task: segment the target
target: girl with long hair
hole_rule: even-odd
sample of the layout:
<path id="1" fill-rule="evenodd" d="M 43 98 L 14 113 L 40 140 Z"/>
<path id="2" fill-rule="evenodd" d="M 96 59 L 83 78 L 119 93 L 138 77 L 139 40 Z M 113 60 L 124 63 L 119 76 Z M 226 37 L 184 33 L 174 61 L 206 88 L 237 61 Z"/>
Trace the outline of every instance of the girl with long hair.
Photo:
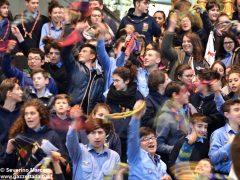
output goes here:
<path id="1" fill-rule="evenodd" d="M 6 151 L 6 163 L 7 163 L 6 167 L 13 168 L 21 168 L 26 169 L 33 168 L 36 164 L 40 162 L 42 158 L 46 156 L 49 152 L 42 146 L 54 147 L 55 150 L 61 150 L 62 148 L 59 138 L 55 131 L 48 128 L 49 118 L 48 110 L 39 100 L 35 99 L 27 102 L 22 107 L 19 118 L 15 122 L 10 129 L 9 134 L 10 139 L 7 146 Z"/>

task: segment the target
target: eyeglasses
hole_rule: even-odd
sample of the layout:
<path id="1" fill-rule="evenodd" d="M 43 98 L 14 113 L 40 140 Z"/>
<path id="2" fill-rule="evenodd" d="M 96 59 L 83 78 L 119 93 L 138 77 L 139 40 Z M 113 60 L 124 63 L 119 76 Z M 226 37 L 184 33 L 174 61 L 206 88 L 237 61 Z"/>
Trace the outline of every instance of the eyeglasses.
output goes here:
<path id="1" fill-rule="evenodd" d="M 141 141 L 144 142 L 149 142 L 151 139 L 152 141 L 156 140 L 156 137 L 154 136 L 150 137 L 145 137 L 141 138 Z"/>
<path id="2" fill-rule="evenodd" d="M 28 57 L 28 61 L 38 61 L 42 59 L 38 57 Z"/>

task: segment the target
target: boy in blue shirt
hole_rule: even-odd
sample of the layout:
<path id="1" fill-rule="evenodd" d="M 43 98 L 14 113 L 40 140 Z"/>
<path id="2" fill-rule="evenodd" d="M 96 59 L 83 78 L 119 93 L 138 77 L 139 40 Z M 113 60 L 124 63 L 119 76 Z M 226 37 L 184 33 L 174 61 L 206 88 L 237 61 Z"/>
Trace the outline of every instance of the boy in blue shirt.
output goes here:
<path id="1" fill-rule="evenodd" d="M 129 180 L 141 179 L 142 180 L 158 180 L 160 179 L 165 180 L 169 180 L 172 178 L 166 173 L 167 168 L 165 163 L 161 160 L 159 155 L 156 154 L 157 146 L 156 136 L 155 132 L 151 129 L 147 127 L 140 128 L 140 124 L 140 120 L 144 114 L 144 109 L 138 113 L 132 116 L 132 119 L 129 125 L 128 142 L 128 147 L 127 151 L 129 168 Z M 135 110 L 141 105 L 142 101 L 137 101 L 134 107 Z M 139 127 L 141 132 L 139 134 Z"/>
<path id="2" fill-rule="evenodd" d="M 106 127 L 101 119 L 93 119 L 91 120 L 87 120 L 85 124 L 85 129 L 88 136 L 89 144 L 86 146 L 80 143 L 78 138 L 77 131 L 79 126 L 76 120 L 74 120 L 70 127 L 68 131 L 66 140 L 66 144 L 73 166 L 73 180 L 103 180 L 103 178 L 111 173 L 115 169 L 116 165 L 120 162 L 120 158 L 118 153 L 104 146 L 107 132 L 108 134 Z"/>
<path id="3" fill-rule="evenodd" d="M 215 170 L 216 171 L 222 174 L 229 174 L 231 166 L 232 163 L 230 149 L 231 151 L 231 145 L 234 138 L 240 131 L 240 100 L 237 99 L 235 100 L 232 99 L 225 102 L 223 108 L 224 115 L 227 119 L 227 123 L 222 127 L 213 132 L 211 136 L 210 143 L 210 147 L 209 156 Z"/>

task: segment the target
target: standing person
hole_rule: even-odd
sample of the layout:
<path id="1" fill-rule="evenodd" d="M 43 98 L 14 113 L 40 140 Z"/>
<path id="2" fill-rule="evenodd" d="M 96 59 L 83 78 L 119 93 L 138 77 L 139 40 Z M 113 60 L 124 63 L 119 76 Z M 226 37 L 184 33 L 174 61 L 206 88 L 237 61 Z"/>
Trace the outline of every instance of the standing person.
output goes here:
<path id="1" fill-rule="evenodd" d="M 121 22 L 117 33 L 116 35 L 116 39 L 118 39 L 121 35 L 121 30 L 126 27 L 126 25 L 130 24 L 134 26 L 136 32 L 145 36 L 145 40 L 147 44 L 153 41 L 153 36 L 157 37 L 160 36 L 161 31 L 159 26 L 154 18 L 148 14 L 149 2 L 151 1 L 147 0 L 133 0 L 133 2 L 134 8 L 130 8 L 128 12 L 127 16 L 124 17 Z"/>
<path id="2" fill-rule="evenodd" d="M 170 155 L 169 162 L 169 167 L 171 167 L 176 163 L 178 163 L 188 161 L 199 161 L 205 158 L 208 158 L 208 154 L 210 145 L 208 140 L 206 139 L 208 123 L 207 122 L 207 117 L 200 114 L 200 113 L 196 113 L 191 116 L 190 121 L 191 132 L 185 137 L 177 141 Z"/>
<path id="3" fill-rule="evenodd" d="M 0 50 L 0 84 L 5 78 L 3 71 L 2 73 L 2 68 L 1 66 L 5 48 L 7 48 L 7 40 L 11 39 L 11 34 L 10 21 L 8 17 L 9 15 L 9 6 L 10 4 L 8 0 L 1 0 L 0 3 L 0 49 L 2 49 L 4 50 Z"/>
<path id="4" fill-rule="evenodd" d="M 28 62 L 28 69 L 26 69 L 23 71 L 11 65 L 11 61 L 12 61 L 10 54 L 11 52 L 14 48 L 16 44 L 16 42 L 14 41 L 10 41 L 8 44 L 8 49 L 7 49 L 3 59 L 2 66 L 3 73 L 8 77 L 16 77 L 19 81 L 19 85 L 20 83 L 21 87 L 32 86 L 33 84 L 32 80 L 30 75 L 32 70 L 41 69 L 41 67 L 44 63 L 44 54 L 41 50 L 37 48 L 33 48 L 28 51 L 28 56 L 27 54 Z M 50 91 L 53 94 L 57 94 L 58 90 L 56 85 L 54 79 L 50 77 L 49 80 L 47 87 Z"/>
<path id="5" fill-rule="evenodd" d="M 156 49 L 150 49 L 146 51 L 143 61 L 143 67 L 138 68 L 137 77 L 137 83 L 138 89 L 143 96 L 145 97 L 148 95 L 149 91 L 148 84 L 148 80 L 149 74 L 153 71 L 158 69 L 159 64 L 161 61 L 161 56 L 160 52 Z"/>
<path id="6" fill-rule="evenodd" d="M 36 164 L 40 162 L 42 158 L 46 156 L 49 152 L 44 150 L 43 145 L 40 149 L 40 146 L 44 144 L 44 140 L 49 140 L 48 144 L 54 145 L 57 149 L 61 151 L 62 147 L 61 143 L 58 136 L 55 131 L 52 130 L 47 126 L 49 122 L 49 116 L 47 108 L 38 100 L 32 100 L 25 103 L 22 108 L 20 115 L 11 128 L 9 132 L 9 136 L 10 140 L 8 142 L 6 152 L 6 167 L 13 168 L 19 168 L 28 169 L 33 168 Z"/>
<path id="7" fill-rule="evenodd" d="M 140 94 L 137 89 L 137 85 L 134 81 L 136 76 L 136 72 L 137 68 L 133 65 L 130 65 L 131 63 L 128 64 L 131 66 L 125 67 L 119 67 L 114 70 L 113 73 L 112 77 L 113 81 L 112 85 L 111 85 L 107 95 L 107 104 L 110 106 L 113 113 L 117 113 L 129 110 L 132 110 L 134 105 L 137 100 L 143 98 Z M 128 125 L 130 121 L 130 118 L 126 118 L 126 119 L 113 122 L 114 127 L 121 140 L 122 154 L 122 160 L 125 161 L 126 159 L 126 151 L 127 137 Z"/>
<path id="8" fill-rule="evenodd" d="M 18 116 L 20 111 L 21 104 L 23 93 L 20 86 L 19 87 L 18 80 L 15 78 L 4 79 L 3 81 L 0 85 L 0 104 L 1 102 L 0 111 L 0 125 L 1 123 L 0 130 L 0 148 L 1 146 L 0 153 L 0 158 L 2 158 L 3 154 L 5 151 L 7 144 L 7 140 L 8 132 L 12 124 L 14 123 Z"/>
<path id="9" fill-rule="evenodd" d="M 167 163 L 168 161 L 169 156 L 174 146 L 174 145 L 177 141 L 188 133 L 189 128 L 188 124 L 189 124 L 190 109 L 188 105 L 187 105 L 189 101 L 189 96 L 190 94 L 185 84 L 181 82 L 170 82 L 167 86 L 165 91 L 165 95 L 169 98 L 163 105 L 163 106 L 160 111 L 158 116 L 156 118 L 156 127 L 157 141 L 158 145 L 157 150 L 160 154 L 164 162 Z M 186 106 L 184 107 L 185 104 Z"/>
<path id="10" fill-rule="evenodd" d="M 157 113 L 167 99 L 165 92 L 166 87 L 171 81 L 166 73 L 164 73 L 159 70 L 155 70 L 150 73 L 148 81 L 149 93 L 147 97 L 146 98 L 146 111 L 141 120 L 141 126 L 145 126 L 147 127 L 154 128 L 154 120 Z"/>
<path id="11" fill-rule="evenodd" d="M 164 58 L 168 61 L 168 65 L 167 69 L 170 69 L 169 75 L 172 79 L 173 78 L 176 67 L 180 64 L 189 64 L 194 71 L 195 75 L 200 70 L 206 68 L 208 68 L 208 64 L 205 60 L 203 56 L 204 50 L 202 43 L 199 36 L 196 33 L 190 32 L 185 33 L 183 37 L 182 42 L 181 48 L 174 48 L 173 46 L 173 42 L 174 34 L 177 23 L 176 16 L 172 15 L 169 20 L 169 26 L 165 34 L 164 35 L 162 44 L 161 49 L 163 57 Z"/>
<path id="12" fill-rule="evenodd" d="M 108 122 L 110 123 L 106 123 L 107 132 L 107 136 L 105 144 L 108 148 L 115 151 L 121 156 L 121 142 L 119 137 L 117 133 L 116 133 L 113 125 L 112 122 Z M 96 118 L 104 120 L 104 116 L 111 113 L 111 109 L 107 104 L 103 103 L 98 103 L 93 109 L 90 115 L 89 114 L 89 119 L 96 119 Z M 79 132 L 80 136 L 79 135 L 80 142 L 84 144 L 89 144 L 88 139 L 85 130 L 84 132 L 83 130 Z"/>
<path id="13" fill-rule="evenodd" d="M 175 82 L 176 81 L 180 81 L 186 84 L 191 94 L 194 92 L 193 81 L 195 76 L 194 71 L 191 67 L 190 65 L 186 64 L 181 64 L 177 66 L 176 69 L 174 77 Z"/>
<path id="14" fill-rule="evenodd" d="M 9 8 L 10 4 L 8 0 L 1 0 L 0 3 L 0 49 L 5 48 L 6 48 L 7 42 L 7 41 L 11 36 L 10 19 L 8 18 L 9 16 Z M 1 58 L 3 54 L 2 51 L 4 50 L 0 50 L 0 58 Z"/>
<path id="15" fill-rule="evenodd" d="M 72 161 L 73 165 L 73 180 L 77 180 L 80 178 L 84 180 L 91 179 L 98 180 L 103 180 L 104 177 L 111 173 L 111 172 L 116 166 L 120 162 L 120 158 L 118 153 L 104 146 L 105 141 L 107 132 L 105 125 L 101 119 L 94 119 L 92 120 L 87 120 L 85 124 L 86 131 L 89 141 L 89 143 L 87 147 L 80 143 L 79 142 L 77 134 L 77 130 L 78 130 L 76 121 L 73 121 L 68 131 L 66 140 L 67 140 L 66 144 L 68 149 L 69 155 Z"/>
<path id="16" fill-rule="evenodd" d="M 128 147 L 127 154 L 128 152 L 129 175 L 129 180 L 139 179 L 143 180 L 147 179 L 156 180 L 162 179 L 163 180 L 171 180 L 171 177 L 167 173 L 167 168 L 165 163 L 161 160 L 159 155 L 156 154 L 157 146 L 156 136 L 155 132 L 151 129 L 147 127 L 140 127 L 140 120 L 144 113 L 144 109 L 139 112 L 133 115 L 131 121 L 129 125 L 128 140 Z M 137 101 L 135 105 L 134 104 L 134 109 L 137 109 L 141 105 L 142 101 Z"/>
<path id="17" fill-rule="evenodd" d="M 55 81 L 58 88 L 58 93 L 66 93 L 67 91 L 67 84 L 68 82 L 66 69 L 63 63 L 63 61 L 61 55 L 61 48 L 57 41 L 51 38 L 45 38 L 43 41 L 45 45 L 44 48 L 45 53 L 48 57 L 50 61 L 51 62 L 45 62 L 42 68 L 48 72 L 54 80 Z"/>
<path id="18" fill-rule="evenodd" d="M 216 56 L 216 60 L 218 60 L 224 63 L 226 67 L 227 68 L 232 65 L 235 64 L 240 64 L 240 58 L 238 54 L 235 50 L 239 47 L 239 45 L 236 38 L 233 35 L 225 33 L 226 34 L 223 34 L 220 40 L 219 44 L 219 48 L 217 49 Z"/>
<path id="19" fill-rule="evenodd" d="M 217 90 L 213 87 L 219 84 L 221 84 L 221 76 L 216 72 L 209 70 L 202 70 L 202 71 L 198 76 L 198 80 L 195 82 L 196 86 L 196 92 L 198 93 L 193 94 L 190 99 L 191 104 L 196 108 L 198 112 L 206 116 L 207 116 L 208 124 L 208 139 L 212 133 L 212 132 L 221 127 L 224 125 L 224 118 L 221 112 L 222 101 L 222 96 L 220 91 L 221 87 L 221 85 Z"/>
<path id="20" fill-rule="evenodd" d="M 165 11 L 159 11 L 161 10 L 157 11 L 156 11 L 153 16 L 156 20 L 156 21 L 160 27 L 161 29 L 161 34 L 164 33 L 166 26 L 166 16 L 164 12 Z"/>
<path id="21" fill-rule="evenodd" d="M 61 10 L 62 6 L 60 6 L 58 2 L 55 0 L 53 0 L 49 2 L 48 8 L 48 12 L 50 20 L 50 22 L 46 23 L 42 26 L 41 32 L 41 36 L 40 40 L 39 47 L 42 51 L 44 51 L 44 47 L 43 38 L 46 36 L 56 39 L 59 39 L 63 38 L 63 25 L 61 21 Z"/>
<path id="22" fill-rule="evenodd" d="M 41 14 L 39 10 L 39 0 L 25 0 L 26 10 L 24 11 L 20 14 L 16 15 L 16 16 L 14 19 L 21 22 L 18 26 L 19 29 L 21 33 L 24 38 L 24 40 L 28 46 L 29 47 L 34 48 L 38 48 L 41 35 L 41 30 L 44 23 L 48 22 L 48 18 L 42 15 Z"/>
<path id="23" fill-rule="evenodd" d="M 229 174 L 232 163 L 230 149 L 231 151 L 231 146 L 234 138 L 240 131 L 240 100 L 236 99 L 237 100 L 229 100 L 224 103 L 223 110 L 224 115 L 227 119 L 227 123 L 222 127 L 213 132 L 212 136 L 211 134 L 210 147 L 209 156 L 212 163 L 216 172 L 223 174 Z"/>
<path id="24" fill-rule="evenodd" d="M 89 6 L 90 10 L 94 9 L 95 8 L 100 8 L 103 12 L 104 21 L 111 29 L 114 33 L 115 35 L 118 29 L 119 24 L 115 21 L 117 20 L 115 20 L 105 13 L 104 13 L 103 9 L 104 10 L 103 0 L 90 0 L 89 2 Z"/>
<path id="25" fill-rule="evenodd" d="M 79 104 L 82 108 L 84 113 L 89 114 L 97 102 L 102 102 L 103 96 L 104 82 L 102 74 L 95 69 L 95 62 L 97 54 L 96 53 L 96 48 L 92 45 L 86 44 L 81 47 L 78 60 L 76 61 L 72 53 L 72 46 L 68 46 L 61 49 L 61 57 L 63 58 L 63 62 L 66 68 L 67 72 L 67 76 L 69 79 L 68 88 L 68 92 L 72 99 L 72 104 Z"/>
<path id="26" fill-rule="evenodd" d="M 46 87 L 49 82 L 49 79 L 48 74 L 45 70 L 41 69 L 35 69 L 37 70 L 33 70 L 31 74 L 31 78 L 33 83 L 33 86 L 29 86 L 24 88 L 24 92 L 23 99 L 25 102 L 30 100 L 33 99 L 39 99 L 44 105 L 50 109 L 53 99 L 53 94 L 51 93 L 50 92 L 48 88 Z"/>

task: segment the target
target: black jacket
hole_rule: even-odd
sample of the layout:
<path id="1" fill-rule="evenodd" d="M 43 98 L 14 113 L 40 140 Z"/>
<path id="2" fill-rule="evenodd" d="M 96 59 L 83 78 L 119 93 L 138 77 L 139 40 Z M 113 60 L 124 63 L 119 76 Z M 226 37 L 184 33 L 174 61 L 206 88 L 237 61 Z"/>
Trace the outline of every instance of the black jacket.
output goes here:
<path id="1" fill-rule="evenodd" d="M 204 97 L 199 93 L 195 94 L 193 94 L 190 98 L 190 103 L 196 108 L 198 112 L 203 114 L 203 115 L 207 116 L 208 124 L 208 138 L 209 138 L 213 131 L 225 125 L 225 120 L 223 114 L 218 111 L 214 100 L 215 95 L 214 94 L 210 94 L 209 96 Z"/>

